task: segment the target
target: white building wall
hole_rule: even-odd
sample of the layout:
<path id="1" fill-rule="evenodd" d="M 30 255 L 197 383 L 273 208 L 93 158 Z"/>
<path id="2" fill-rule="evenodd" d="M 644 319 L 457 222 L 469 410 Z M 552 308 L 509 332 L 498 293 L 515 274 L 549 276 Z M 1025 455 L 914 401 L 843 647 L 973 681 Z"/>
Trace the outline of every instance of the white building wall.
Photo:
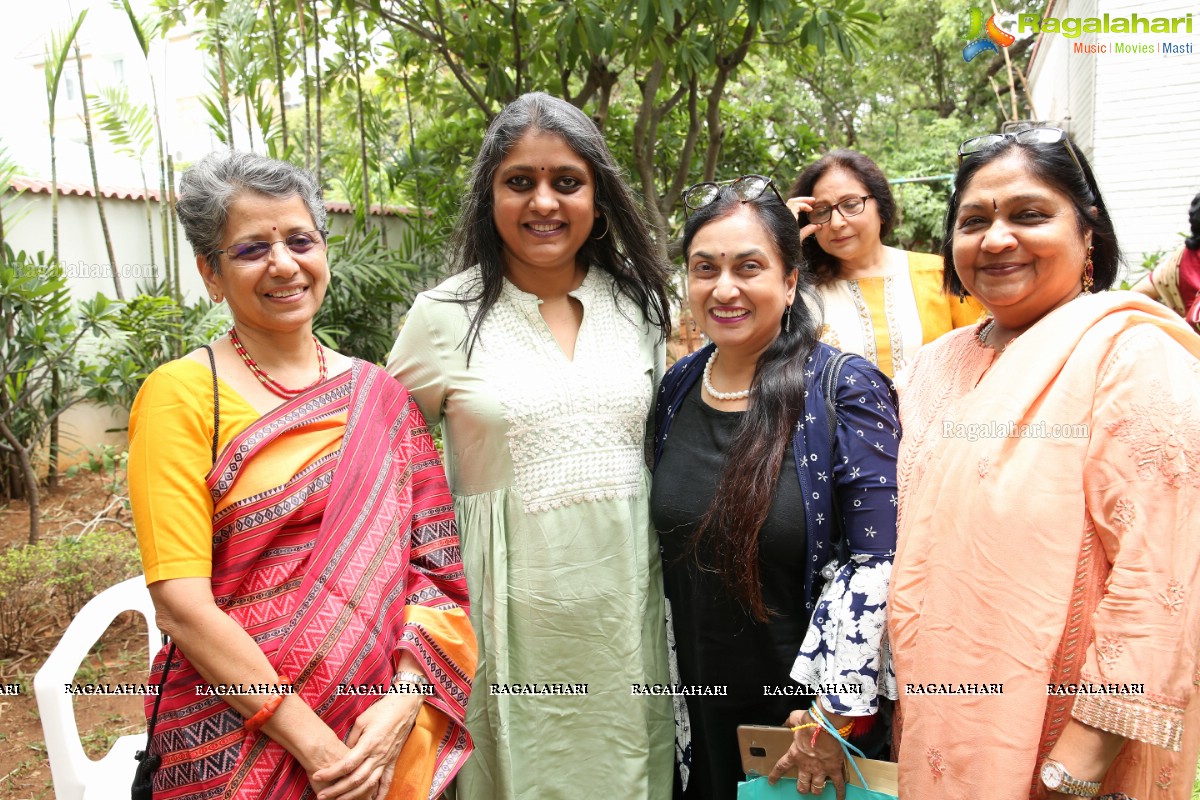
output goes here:
<path id="1" fill-rule="evenodd" d="M 1065 126 L 1075 141 L 1090 158 L 1092 152 L 1094 125 L 1095 60 L 1072 54 L 1072 42 L 1092 43 L 1096 41 L 1096 34 L 1084 34 L 1073 40 L 1051 35 L 1042 37 L 1029 79 L 1036 119 Z M 1097 0 L 1069 0 L 1055 3 L 1052 16 L 1059 18 L 1097 16 Z"/>
<path id="2" fill-rule="evenodd" d="M 1191 55 L 1162 55 L 1110 54 L 1096 58 L 1097 86 L 1095 157 L 1097 176 L 1114 221 L 1129 269 L 1138 270 L 1146 253 L 1177 247 L 1181 243 L 1177 234 L 1188 229 L 1187 210 L 1192 197 L 1200 190 L 1200 16 L 1193 1 L 1161 0 L 1154 2 L 1101 2 L 1102 10 L 1125 15 L 1135 12 L 1141 17 L 1194 15 L 1192 36 L 1154 34 L 1106 38 L 1152 44 L 1164 41 L 1192 43 Z"/>
<path id="3" fill-rule="evenodd" d="M 1057 34 L 1044 34 L 1028 79 L 1039 119 L 1070 119 L 1070 129 L 1090 159 L 1116 228 L 1129 271 L 1139 271 L 1144 255 L 1179 245 L 1178 233 L 1187 229 L 1187 206 L 1200 188 L 1200 12 L 1185 0 L 1072 0 L 1054 3 L 1053 17 L 1128 17 L 1135 13 L 1142 18 L 1192 16 L 1193 34 L 1085 34 L 1073 39 Z M 1156 45 L 1165 41 L 1191 45 L 1193 53 L 1181 55 L 1112 53 L 1114 43 Z M 1110 52 L 1092 55 L 1073 52 L 1075 42 L 1107 45 Z"/>

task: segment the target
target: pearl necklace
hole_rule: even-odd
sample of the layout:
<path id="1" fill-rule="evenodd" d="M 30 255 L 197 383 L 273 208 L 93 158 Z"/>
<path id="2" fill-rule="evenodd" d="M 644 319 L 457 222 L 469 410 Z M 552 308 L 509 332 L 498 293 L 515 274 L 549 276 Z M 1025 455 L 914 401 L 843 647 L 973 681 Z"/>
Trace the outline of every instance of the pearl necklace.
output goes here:
<path id="1" fill-rule="evenodd" d="M 236 333 L 236 329 L 231 327 L 228 334 L 230 342 L 247 367 L 267 390 L 284 399 L 289 400 L 326 381 L 328 372 L 324 351 L 314 334 L 313 340 L 317 350 L 319 375 L 315 382 L 299 389 L 291 389 L 284 386 L 273 378 L 254 361 L 245 348 Z"/>
<path id="2" fill-rule="evenodd" d="M 750 389 L 732 392 L 722 392 L 715 390 L 711 382 L 710 376 L 712 367 L 717 357 L 719 349 L 714 347 L 713 355 L 707 361 L 703 370 L 702 381 L 704 389 L 715 399 L 723 401 L 739 400 L 748 398 L 750 393 Z"/>

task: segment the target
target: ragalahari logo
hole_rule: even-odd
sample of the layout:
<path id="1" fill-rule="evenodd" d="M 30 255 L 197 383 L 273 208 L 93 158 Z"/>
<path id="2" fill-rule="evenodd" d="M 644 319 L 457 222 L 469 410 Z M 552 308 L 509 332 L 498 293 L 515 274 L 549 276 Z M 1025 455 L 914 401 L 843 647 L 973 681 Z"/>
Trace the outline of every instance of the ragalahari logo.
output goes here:
<path id="1" fill-rule="evenodd" d="M 970 11 L 970 26 L 968 34 L 968 43 L 963 49 L 963 55 L 964 61 L 969 62 L 985 51 L 1000 52 L 997 46 L 1002 47 L 1008 47 L 1015 41 L 1015 37 L 1002 29 L 996 24 L 994 15 L 988 17 L 985 26 L 983 10 L 978 7 L 973 7 Z"/>

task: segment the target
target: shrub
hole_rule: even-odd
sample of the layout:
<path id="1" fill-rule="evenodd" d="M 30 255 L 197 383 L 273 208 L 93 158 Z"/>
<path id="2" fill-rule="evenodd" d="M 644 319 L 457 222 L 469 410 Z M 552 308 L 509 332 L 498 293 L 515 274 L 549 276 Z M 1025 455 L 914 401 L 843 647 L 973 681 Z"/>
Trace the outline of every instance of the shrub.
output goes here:
<path id="1" fill-rule="evenodd" d="M 33 635 L 49 618 L 50 612 L 46 578 L 53 570 L 49 549 L 40 545 L 13 546 L 0 552 L 0 657 L 11 657 L 27 649 Z"/>
<path id="2" fill-rule="evenodd" d="M 48 578 L 55 611 L 66 620 L 74 616 L 85 603 L 101 591 L 140 572 L 140 562 L 137 551 L 128 533 L 98 530 L 79 536 L 65 536 L 50 544 L 52 570 Z"/>
<path id="3" fill-rule="evenodd" d="M 0 552 L 0 658 L 11 657 L 29 649 L 35 635 L 51 623 L 63 628 L 86 602 L 101 591 L 140 572 L 140 563 L 136 547 L 128 532 L 97 530 L 78 536 L 68 536 L 32 545 L 14 546 Z"/>

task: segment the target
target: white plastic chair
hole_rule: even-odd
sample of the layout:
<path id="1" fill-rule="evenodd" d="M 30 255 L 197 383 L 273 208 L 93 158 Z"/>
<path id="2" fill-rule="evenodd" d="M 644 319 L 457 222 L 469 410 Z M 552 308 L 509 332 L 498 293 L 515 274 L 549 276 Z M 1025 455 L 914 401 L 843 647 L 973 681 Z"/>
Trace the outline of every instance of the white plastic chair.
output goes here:
<path id="1" fill-rule="evenodd" d="M 46 743 L 46 748 L 57 800 L 84 800 L 104 798 L 127 797 L 136 765 L 134 753 L 146 745 L 146 732 L 121 737 L 103 758 L 95 762 L 85 754 L 80 738 L 73 705 L 74 696 L 65 690 L 65 684 L 73 684 L 81 662 L 118 614 L 130 610 L 140 612 L 147 621 L 147 674 L 150 661 L 161 646 L 161 636 L 156 626 L 154 608 L 143 576 L 139 575 L 106 589 L 87 603 L 70 623 L 59 642 L 34 678 L 34 690 Z M 129 682 L 147 683 L 147 677 Z"/>

